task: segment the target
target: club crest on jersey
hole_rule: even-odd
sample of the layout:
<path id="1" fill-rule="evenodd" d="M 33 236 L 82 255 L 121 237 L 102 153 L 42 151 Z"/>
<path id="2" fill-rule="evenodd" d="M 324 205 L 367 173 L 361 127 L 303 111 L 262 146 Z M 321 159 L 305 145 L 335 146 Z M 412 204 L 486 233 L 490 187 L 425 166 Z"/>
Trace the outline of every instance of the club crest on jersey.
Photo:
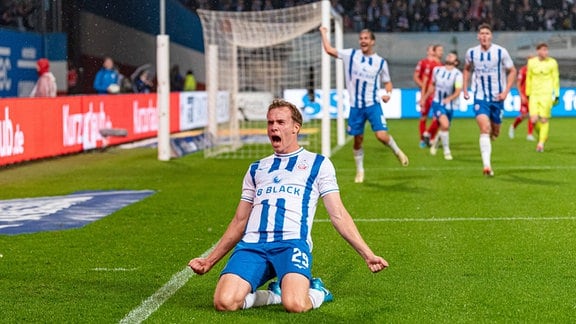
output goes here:
<path id="1" fill-rule="evenodd" d="M 308 164 L 304 161 L 302 162 L 296 167 L 300 170 L 306 170 L 308 168 Z"/>

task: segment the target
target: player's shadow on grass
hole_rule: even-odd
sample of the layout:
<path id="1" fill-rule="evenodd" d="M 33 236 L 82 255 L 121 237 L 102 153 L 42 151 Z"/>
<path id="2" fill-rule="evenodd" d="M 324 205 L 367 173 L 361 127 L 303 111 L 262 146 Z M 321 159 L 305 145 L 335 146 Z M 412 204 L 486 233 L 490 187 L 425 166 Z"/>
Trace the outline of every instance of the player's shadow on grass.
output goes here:
<path id="1" fill-rule="evenodd" d="M 503 181 L 513 182 L 523 184 L 546 186 L 559 185 L 563 183 L 556 181 L 541 179 L 536 179 L 533 177 L 535 173 L 542 172 L 546 171 L 530 170 L 506 170 L 503 177 L 498 177 Z M 523 174 L 528 174 L 528 176 L 524 176 Z"/>
<path id="2" fill-rule="evenodd" d="M 427 191 L 414 185 L 414 182 L 408 181 L 410 177 L 402 177 L 401 182 L 395 180 L 390 178 L 382 179 L 374 179 L 374 181 L 366 180 L 364 181 L 364 185 L 372 189 L 375 189 L 379 191 L 385 190 L 386 191 L 390 191 L 410 193 L 423 193 Z M 422 178 L 421 176 L 417 177 L 413 176 L 414 179 L 421 180 Z M 382 184 L 383 180 L 387 182 L 387 184 Z"/>

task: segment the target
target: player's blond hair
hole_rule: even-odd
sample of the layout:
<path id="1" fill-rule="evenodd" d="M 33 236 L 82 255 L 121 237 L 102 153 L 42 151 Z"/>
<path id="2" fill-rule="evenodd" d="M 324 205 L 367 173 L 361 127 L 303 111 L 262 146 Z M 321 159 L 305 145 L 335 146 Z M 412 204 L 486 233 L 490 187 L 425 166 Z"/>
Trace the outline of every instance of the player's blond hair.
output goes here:
<path id="1" fill-rule="evenodd" d="M 299 125 L 302 126 L 303 122 L 303 118 L 299 108 L 293 104 L 283 99 L 274 99 L 268 108 L 268 112 L 272 110 L 272 109 L 284 107 L 288 108 L 291 112 L 291 116 L 293 121 Z"/>

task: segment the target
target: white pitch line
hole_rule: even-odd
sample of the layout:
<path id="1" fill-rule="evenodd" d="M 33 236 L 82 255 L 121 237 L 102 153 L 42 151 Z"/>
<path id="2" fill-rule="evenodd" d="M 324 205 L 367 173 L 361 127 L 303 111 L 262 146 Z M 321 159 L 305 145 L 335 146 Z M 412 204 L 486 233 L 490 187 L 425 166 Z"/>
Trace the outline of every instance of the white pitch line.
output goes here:
<path id="1" fill-rule="evenodd" d="M 398 171 L 402 170 L 403 172 L 408 171 L 460 171 L 477 170 L 477 167 L 465 166 L 457 166 L 435 167 L 424 166 L 422 167 L 415 167 L 411 166 L 407 167 L 396 167 L 386 168 L 387 171 Z M 510 170 L 514 171 L 527 170 L 548 170 L 552 171 L 565 170 L 576 170 L 576 165 L 551 165 L 547 166 L 541 165 L 519 165 L 517 166 L 509 166 L 497 167 L 496 170 Z M 353 168 L 340 168 L 337 170 L 342 171 L 351 172 L 356 170 Z"/>
<path id="2" fill-rule="evenodd" d="M 173 275 L 169 281 L 152 295 L 142 302 L 139 306 L 128 313 L 119 323 L 141 323 L 157 310 L 161 305 L 174 295 L 174 293 L 182 287 L 191 277 L 195 275 L 193 271 L 186 266 L 183 270 Z M 412 219 L 408 218 L 368 219 L 355 219 L 354 222 L 444 222 L 467 221 L 542 221 L 565 220 L 576 220 L 576 217 L 546 217 L 542 218 L 534 217 L 511 217 L 489 218 L 416 218 Z M 213 250 L 217 243 L 200 256 L 205 257 Z M 330 222 L 330 219 L 317 219 L 313 222 Z"/>
<path id="3" fill-rule="evenodd" d="M 113 272 L 116 271 L 122 272 L 123 271 L 134 271 L 138 269 L 139 268 L 93 268 L 92 271 Z"/>
<path id="4" fill-rule="evenodd" d="M 547 221 L 570 220 L 576 220 L 576 216 L 572 217 L 566 217 L 497 217 L 491 218 L 485 217 L 473 218 L 475 217 L 466 218 L 460 217 L 462 218 L 391 218 L 369 219 L 354 219 L 354 222 L 447 222 L 470 221 Z M 326 222 L 330 222 L 330 219 L 317 219 L 313 221 L 321 223 Z"/>
<path id="5" fill-rule="evenodd" d="M 187 265 L 183 270 L 173 275 L 172 278 L 152 295 L 142 302 L 139 306 L 128 313 L 119 323 L 141 323 L 147 319 L 152 314 L 170 298 L 195 274 Z M 201 255 L 201 257 L 206 257 L 215 247 L 217 243 Z"/>

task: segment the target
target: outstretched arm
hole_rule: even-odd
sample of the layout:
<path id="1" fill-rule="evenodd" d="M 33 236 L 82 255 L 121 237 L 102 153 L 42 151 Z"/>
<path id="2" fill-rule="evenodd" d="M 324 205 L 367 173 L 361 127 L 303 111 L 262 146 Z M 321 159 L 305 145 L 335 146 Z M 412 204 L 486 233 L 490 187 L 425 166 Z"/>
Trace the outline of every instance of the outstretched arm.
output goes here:
<path id="1" fill-rule="evenodd" d="M 212 252 L 206 258 L 196 258 L 191 260 L 188 265 L 194 272 L 201 275 L 206 273 L 232 249 L 241 239 L 247 223 L 252 206 L 253 205 L 245 201 L 240 201 L 234 217 L 220 240 Z"/>
<path id="2" fill-rule="evenodd" d="M 333 225 L 337 231 L 356 251 L 365 261 L 370 270 L 375 273 L 380 271 L 388 267 L 388 262 L 381 257 L 374 254 L 367 244 L 366 244 L 358 230 L 352 218 L 344 206 L 338 192 L 334 192 L 328 194 L 323 197 L 323 201 Z"/>
<path id="3" fill-rule="evenodd" d="M 327 33 L 328 31 L 326 27 L 321 27 L 319 28 L 321 35 L 322 43 L 323 47 L 326 52 L 326 53 L 335 58 L 337 58 L 338 54 L 337 49 L 332 46 L 328 37 Z"/>

